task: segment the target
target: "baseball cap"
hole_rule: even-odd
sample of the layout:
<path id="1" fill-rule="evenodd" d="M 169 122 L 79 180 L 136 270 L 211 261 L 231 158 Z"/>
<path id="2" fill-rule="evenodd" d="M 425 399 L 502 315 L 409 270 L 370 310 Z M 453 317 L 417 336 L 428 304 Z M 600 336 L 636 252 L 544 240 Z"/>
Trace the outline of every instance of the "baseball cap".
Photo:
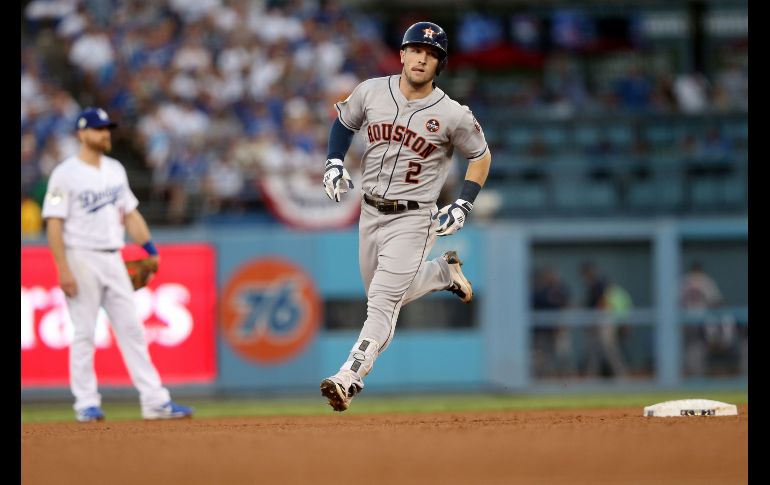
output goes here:
<path id="1" fill-rule="evenodd" d="M 107 113 L 102 108 L 88 107 L 78 117 L 76 124 L 76 129 L 95 128 L 107 127 L 112 128 L 116 127 L 117 123 L 111 121 Z"/>

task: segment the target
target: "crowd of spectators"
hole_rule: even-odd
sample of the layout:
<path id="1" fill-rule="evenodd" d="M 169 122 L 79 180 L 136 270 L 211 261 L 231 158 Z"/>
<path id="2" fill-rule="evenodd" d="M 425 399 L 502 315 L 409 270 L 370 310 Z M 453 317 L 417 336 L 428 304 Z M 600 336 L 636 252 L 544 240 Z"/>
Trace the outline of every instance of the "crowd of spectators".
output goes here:
<path id="1" fill-rule="evenodd" d="M 487 81 L 480 79 L 471 85 L 468 95 L 474 105 L 486 111 L 503 111 L 511 115 L 528 116 L 534 112 L 545 118 L 556 119 L 567 119 L 574 116 L 598 115 L 617 113 L 642 115 L 671 114 L 697 115 L 702 114 L 748 112 L 748 69 L 735 60 L 727 61 L 710 78 L 699 72 L 675 72 L 671 69 L 652 69 L 654 62 L 637 52 L 629 52 L 619 66 L 605 69 L 613 71 L 611 75 L 591 76 L 589 67 L 575 55 L 557 50 L 544 58 L 542 67 L 533 74 L 526 72 L 513 79 L 503 80 L 496 78 Z"/>
<path id="2" fill-rule="evenodd" d="M 116 134 L 132 141 L 152 174 L 154 189 L 167 195 L 169 221 L 181 220 L 187 195 L 201 193 L 214 211 L 239 197 L 264 170 L 300 169 L 324 159 L 328 124 L 334 116 L 332 102 L 345 97 L 365 77 L 397 70 L 397 61 L 383 44 L 375 23 L 342 7 L 336 0 L 312 2 L 264 2 L 215 0 L 151 2 L 132 0 L 118 2 L 46 1 L 28 3 L 26 11 L 28 37 L 22 46 L 21 87 L 22 195 L 38 198 L 54 165 L 77 146 L 73 130 L 75 116 L 84 105 L 102 105 L 124 129 Z"/>
<path id="3" fill-rule="evenodd" d="M 265 172 L 306 170 L 315 177 L 325 156 L 328 127 L 335 114 L 332 103 L 343 98 L 363 79 L 399 71 L 397 47 L 388 43 L 383 22 L 335 0 L 250 1 L 246 0 L 168 0 L 160 3 L 135 0 L 33 0 L 25 5 L 21 57 L 21 198 L 41 202 L 47 177 L 58 162 L 77 148 L 72 125 L 79 110 L 89 105 L 103 106 L 121 126 L 115 136 L 133 145 L 147 171 L 152 172 L 152 192 L 167 199 L 166 222 L 182 223 L 189 196 L 199 194 L 209 212 L 243 208 L 245 203 L 260 197 L 253 185 Z M 634 109 L 654 106 L 693 114 L 707 106 L 746 109 L 748 76 L 744 65 L 730 64 L 710 81 L 696 73 L 644 73 L 638 63 L 603 86 L 589 86 L 572 56 L 556 52 L 547 54 L 542 70 L 534 77 L 512 85 L 507 97 L 486 98 L 480 90 L 451 93 L 481 113 L 493 106 L 577 112 L 593 109 Z"/>

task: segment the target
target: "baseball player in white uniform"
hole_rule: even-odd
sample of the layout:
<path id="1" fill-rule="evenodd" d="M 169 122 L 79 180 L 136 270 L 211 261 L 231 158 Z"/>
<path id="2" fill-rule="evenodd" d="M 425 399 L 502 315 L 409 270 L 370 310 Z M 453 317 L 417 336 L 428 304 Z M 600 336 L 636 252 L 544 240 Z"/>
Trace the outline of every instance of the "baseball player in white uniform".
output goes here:
<path id="1" fill-rule="evenodd" d="M 335 104 L 338 116 L 330 130 L 328 157 L 323 181 L 327 195 L 337 201 L 354 185 L 342 163 L 355 132 L 363 132 L 366 144 L 362 162 L 361 213 L 359 224 L 359 260 L 361 273 L 368 299 L 367 318 L 357 340 L 337 373 L 321 382 L 321 392 L 335 411 L 347 410 L 352 398 L 364 388 L 363 378 L 370 372 L 375 361 L 391 342 L 401 306 L 426 294 L 442 290 L 453 291 L 467 304 L 473 297 L 472 287 L 461 271 L 461 262 L 455 251 L 449 251 L 434 260 L 425 261 L 437 236 L 447 236 L 461 229 L 489 172 L 491 156 L 482 130 L 469 108 L 454 101 L 435 85 L 434 79 L 447 64 L 447 35 L 441 27 L 432 22 L 418 22 L 407 29 L 402 40 L 400 56 L 403 67 L 400 75 L 369 79 L 359 84 L 345 100 Z M 461 196 L 453 203 L 438 210 L 436 202 L 449 171 L 455 148 L 469 161 Z"/>
<path id="2" fill-rule="evenodd" d="M 129 374 L 140 395 L 141 414 L 144 419 L 167 419 L 189 417 L 194 412 L 191 408 L 173 402 L 150 358 L 143 326 L 134 307 L 133 287 L 120 251 L 124 244 L 125 231 L 153 257 L 159 257 L 145 220 L 137 209 L 138 201 L 130 189 L 125 169 L 118 160 L 103 155 L 111 150 L 111 128 L 116 127 L 103 109 L 87 108 L 78 117 L 76 127 L 81 147 L 79 154 L 68 158 L 55 167 L 49 180 L 42 213 L 47 222 L 47 238 L 57 268 L 60 286 L 65 294 L 69 315 L 75 331 L 69 353 L 70 387 L 75 399 L 74 408 L 77 420 L 83 422 L 104 420 L 94 367 L 94 338 L 98 312 L 102 306 L 107 313 Z"/>

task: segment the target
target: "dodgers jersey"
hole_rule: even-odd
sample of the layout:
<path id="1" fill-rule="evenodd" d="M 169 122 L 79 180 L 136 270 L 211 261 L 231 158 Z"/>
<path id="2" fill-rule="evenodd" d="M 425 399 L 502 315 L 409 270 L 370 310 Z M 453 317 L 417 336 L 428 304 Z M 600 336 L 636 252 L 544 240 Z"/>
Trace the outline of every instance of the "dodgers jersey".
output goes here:
<path id="1" fill-rule="evenodd" d="M 138 200 L 130 189 L 125 168 L 115 159 L 102 155 L 99 168 L 88 164 L 75 156 L 68 158 L 55 167 L 48 182 L 42 213 L 43 218 L 64 218 L 63 236 L 65 247 L 72 248 L 105 250 L 108 249 L 119 249 L 124 246 L 125 230 L 123 216 L 133 211 L 138 205 Z"/>
<path id="2" fill-rule="evenodd" d="M 425 98 L 408 101 L 399 88 L 400 74 L 385 77 L 373 78 L 360 83 L 346 99 L 335 104 L 340 122 L 350 130 L 363 133 L 366 146 L 362 161 L 362 191 L 368 194 L 389 199 L 410 200 L 423 204 L 435 204 L 447 177 L 455 147 L 470 163 L 481 159 L 487 152 L 488 148 L 482 129 L 469 108 L 453 100 L 437 87 Z"/>

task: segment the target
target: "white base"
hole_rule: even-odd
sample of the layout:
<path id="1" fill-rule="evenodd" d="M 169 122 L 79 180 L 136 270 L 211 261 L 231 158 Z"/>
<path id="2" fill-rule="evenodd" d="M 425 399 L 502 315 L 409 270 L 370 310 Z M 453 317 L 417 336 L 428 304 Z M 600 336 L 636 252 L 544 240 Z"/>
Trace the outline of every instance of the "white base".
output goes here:
<path id="1" fill-rule="evenodd" d="M 643 415 L 647 417 L 668 417 L 691 416 L 736 416 L 738 413 L 735 405 L 717 401 L 702 399 L 686 399 L 680 400 L 668 401 L 645 407 Z"/>

